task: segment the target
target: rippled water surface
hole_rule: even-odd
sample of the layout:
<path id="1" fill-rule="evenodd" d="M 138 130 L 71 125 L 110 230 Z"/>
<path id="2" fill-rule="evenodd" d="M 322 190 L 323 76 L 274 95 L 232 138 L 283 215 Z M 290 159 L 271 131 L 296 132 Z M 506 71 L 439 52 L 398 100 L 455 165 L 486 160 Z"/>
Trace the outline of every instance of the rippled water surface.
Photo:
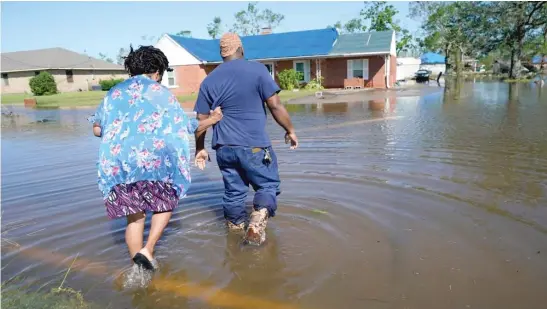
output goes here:
<path id="1" fill-rule="evenodd" d="M 71 263 L 75 261 L 64 285 L 83 291 L 84 298 L 106 308 L 330 308 L 542 308 L 547 301 L 547 88 L 540 89 L 528 84 L 468 83 L 447 89 L 430 89 L 417 96 L 389 95 L 387 100 L 368 101 L 364 93 L 362 103 L 288 106 L 302 142 L 298 151 L 289 151 L 282 141 L 282 131 L 271 120 L 268 129 L 279 158 L 282 187 L 278 215 L 269 222 L 267 244 L 259 248 L 242 246 L 238 235 L 228 234 L 223 226 L 221 204 L 223 186 L 217 166 L 212 162 L 204 173 L 193 169 L 194 185 L 177 210 L 156 250 L 162 269 L 147 290 L 121 291 L 118 277 L 129 264 L 124 238 L 125 220 L 108 221 L 96 183 L 95 163 L 98 144 L 85 120 L 90 110 L 17 110 L 19 117 L 2 117 L 2 281 L 19 276 L 21 285 L 58 286 Z"/>

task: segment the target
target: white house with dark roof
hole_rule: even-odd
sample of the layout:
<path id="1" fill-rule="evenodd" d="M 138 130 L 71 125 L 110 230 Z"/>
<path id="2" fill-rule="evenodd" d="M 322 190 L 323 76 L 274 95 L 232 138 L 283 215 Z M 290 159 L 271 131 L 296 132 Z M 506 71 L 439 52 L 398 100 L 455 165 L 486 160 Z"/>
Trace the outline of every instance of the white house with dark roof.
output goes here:
<path id="1" fill-rule="evenodd" d="M 322 29 L 241 37 L 246 59 L 264 63 L 272 77 L 277 80 L 278 73 L 286 69 L 294 69 L 302 73 L 302 83 L 306 83 L 319 76 L 323 78 L 323 85 L 327 88 L 382 88 L 391 87 L 396 81 L 396 68 L 395 31 L 375 32 L 352 34 L 339 34 L 335 28 Z M 187 94 L 197 92 L 203 79 L 222 62 L 219 52 L 219 40 L 190 38 L 166 34 L 159 39 L 155 46 L 164 51 L 174 72 L 167 72 L 163 82 L 167 86 L 176 94 Z"/>
<path id="2" fill-rule="evenodd" d="M 61 48 L 50 48 L 37 50 L 3 53 L 1 55 L 0 69 L 2 78 L 1 85 L 1 89 L 2 93 L 30 93 L 29 81 L 33 76 L 37 75 L 42 71 L 48 71 L 53 75 L 57 84 L 59 92 L 86 91 L 97 85 L 100 80 L 114 78 L 127 78 L 127 74 L 123 66 L 94 58 L 87 55 L 81 54 Z"/>

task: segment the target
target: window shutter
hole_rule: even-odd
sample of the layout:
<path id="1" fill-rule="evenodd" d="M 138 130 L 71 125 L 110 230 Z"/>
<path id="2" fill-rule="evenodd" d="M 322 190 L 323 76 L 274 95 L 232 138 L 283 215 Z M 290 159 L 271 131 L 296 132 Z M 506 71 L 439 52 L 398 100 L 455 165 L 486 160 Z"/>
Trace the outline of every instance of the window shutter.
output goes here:
<path id="1" fill-rule="evenodd" d="M 365 80 L 369 80 L 369 59 L 363 59 L 363 79 Z"/>
<path id="2" fill-rule="evenodd" d="M 347 77 L 348 79 L 353 78 L 353 73 L 352 68 L 353 64 L 353 60 L 347 60 Z"/>
<path id="3" fill-rule="evenodd" d="M 310 74 L 311 69 L 310 66 L 310 60 L 308 60 L 304 62 L 304 68 L 305 74 L 304 78 L 306 82 L 309 82 L 310 80 L 311 75 Z"/>

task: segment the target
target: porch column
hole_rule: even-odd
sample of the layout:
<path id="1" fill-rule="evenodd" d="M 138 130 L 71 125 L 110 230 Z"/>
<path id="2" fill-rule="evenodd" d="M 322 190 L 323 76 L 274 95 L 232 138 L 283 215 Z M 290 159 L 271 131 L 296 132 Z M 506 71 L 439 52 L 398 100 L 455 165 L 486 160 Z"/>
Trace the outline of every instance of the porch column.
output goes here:
<path id="1" fill-rule="evenodd" d="M 319 83 L 320 85 L 322 84 L 321 79 L 322 75 L 321 77 L 321 59 L 316 58 L 315 60 L 316 68 L 316 79 Z"/>

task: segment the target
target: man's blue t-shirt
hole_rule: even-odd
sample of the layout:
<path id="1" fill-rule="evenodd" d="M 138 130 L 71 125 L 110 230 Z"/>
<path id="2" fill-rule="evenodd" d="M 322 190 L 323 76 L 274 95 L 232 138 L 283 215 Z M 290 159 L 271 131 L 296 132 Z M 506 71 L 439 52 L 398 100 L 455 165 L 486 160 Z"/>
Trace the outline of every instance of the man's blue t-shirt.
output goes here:
<path id="1" fill-rule="evenodd" d="M 264 102 L 272 96 L 281 90 L 272 78 L 264 64 L 239 59 L 226 62 L 220 65 L 205 78 L 201 85 L 194 111 L 199 114 L 208 115 L 210 110 L 220 106 L 223 113 L 223 119 L 213 127 L 212 147 L 215 149 L 223 145 L 230 146 L 264 147 L 272 146 L 265 129 L 266 123 L 266 108 Z"/>

